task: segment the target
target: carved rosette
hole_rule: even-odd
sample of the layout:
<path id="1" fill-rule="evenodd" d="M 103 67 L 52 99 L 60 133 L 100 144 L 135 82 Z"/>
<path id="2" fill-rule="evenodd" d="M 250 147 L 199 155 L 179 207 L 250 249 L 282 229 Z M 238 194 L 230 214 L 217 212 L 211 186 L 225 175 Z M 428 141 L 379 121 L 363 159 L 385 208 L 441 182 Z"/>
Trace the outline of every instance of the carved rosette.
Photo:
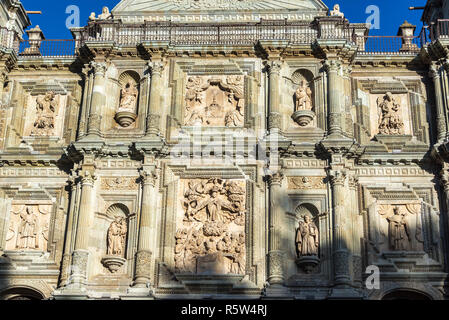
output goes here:
<path id="1" fill-rule="evenodd" d="M 149 251 L 138 251 L 136 255 L 136 278 L 143 278 L 150 279 L 151 273 L 151 263 L 152 253 Z"/>

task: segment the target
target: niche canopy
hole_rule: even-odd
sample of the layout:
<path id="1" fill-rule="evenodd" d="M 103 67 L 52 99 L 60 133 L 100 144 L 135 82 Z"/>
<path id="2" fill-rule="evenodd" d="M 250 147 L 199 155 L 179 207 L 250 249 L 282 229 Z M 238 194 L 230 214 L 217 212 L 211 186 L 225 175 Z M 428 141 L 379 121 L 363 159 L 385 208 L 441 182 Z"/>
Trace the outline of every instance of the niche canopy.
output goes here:
<path id="1" fill-rule="evenodd" d="M 252 22 L 257 22 L 262 19 L 269 20 L 282 20 L 286 19 L 296 21 L 311 21 L 317 16 L 325 16 L 329 10 L 321 0 L 123 0 L 111 11 L 115 19 L 121 19 L 124 23 L 149 22 L 162 22 L 166 21 L 192 23 L 218 22 L 229 23 Z"/>

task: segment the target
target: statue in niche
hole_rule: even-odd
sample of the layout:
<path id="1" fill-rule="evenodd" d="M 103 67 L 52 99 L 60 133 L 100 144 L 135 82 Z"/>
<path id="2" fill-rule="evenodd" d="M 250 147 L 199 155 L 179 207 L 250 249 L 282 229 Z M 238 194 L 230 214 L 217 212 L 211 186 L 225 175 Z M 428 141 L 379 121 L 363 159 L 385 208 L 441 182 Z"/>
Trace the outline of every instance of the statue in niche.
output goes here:
<path id="1" fill-rule="evenodd" d="M 396 102 L 396 101 L 391 92 L 387 92 L 384 97 L 376 99 L 377 101 L 379 112 L 379 133 L 387 135 L 404 135 L 404 124 L 401 118 L 400 112 L 400 104 Z"/>
<path id="2" fill-rule="evenodd" d="M 400 211 L 399 207 L 393 207 L 393 215 L 387 218 L 389 225 L 389 242 L 391 250 L 400 251 L 405 251 L 409 250 L 410 243 L 411 239 L 410 234 L 410 229 L 405 218 L 405 212 Z"/>
<path id="3" fill-rule="evenodd" d="M 111 224 L 108 230 L 108 234 L 107 239 L 108 241 L 107 254 L 111 256 L 123 256 L 125 252 L 126 241 L 127 231 L 127 223 L 126 218 L 121 217 L 117 217 Z"/>
<path id="4" fill-rule="evenodd" d="M 138 95 L 138 90 L 134 81 L 128 80 L 121 90 L 121 98 L 120 103 L 119 112 L 124 111 L 126 111 L 134 113 L 136 112 L 136 108 Z"/>
<path id="5" fill-rule="evenodd" d="M 31 206 L 27 206 L 25 210 L 22 212 L 20 214 L 21 221 L 19 227 L 17 241 L 17 248 L 20 249 L 33 249 L 33 250 L 38 248 L 38 241 L 37 237 L 39 233 L 38 217 Z"/>
<path id="6" fill-rule="evenodd" d="M 37 112 L 36 119 L 34 123 L 34 128 L 31 135 L 46 136 L 51 135 L 55 127 L 55 114 L 57 106 L 57 102 L 55 99 L 56 95 L 53 91 L 49 91 L 43 96 L 38 96 L 36 100 L 37 106 L 36 108 Z"/>
<path id="7" fill-rule="evenodd" d="M 297 229 L 296 244 L 297 252 L 299 257 L 308 256 L 319 256 L 319 232 L 317 227 L 309 215 L 304 216 L 304 221 L 299 221 L 299 228 Z"/>
<path id="8" fill-rule="evenodd" d="M 305 110 L 312 111 L 313 107 L 312 103 L 312 91 L 309 86 L 307 82 L 308 81 L 302 80 L 295 94 L 295 98 L 296 102 L 295 111 L 300 111 Z"/>

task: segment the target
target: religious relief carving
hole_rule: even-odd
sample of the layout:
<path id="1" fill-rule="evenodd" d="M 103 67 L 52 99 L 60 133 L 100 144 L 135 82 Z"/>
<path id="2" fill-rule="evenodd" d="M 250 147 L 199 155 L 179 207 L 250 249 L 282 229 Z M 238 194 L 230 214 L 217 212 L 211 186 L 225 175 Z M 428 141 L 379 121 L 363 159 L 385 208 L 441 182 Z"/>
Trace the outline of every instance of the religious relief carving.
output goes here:
<path id="1" fill-rule="evenodd" d="M 13 205 L 11 211 L 9 226 L 6 239 L 6 250 L 44 251 L 46 251 L 49 237 L 49 229 L 51 205 Z"/>
<path id="2" fill-rule="evenodd" d="M 324 183 L 325 177 L 289 177 L 288 179 L 288 183 L 289 189 L 305 190 L 326 189 L 326 184 Z"/>
<path id="3" fill-rule="evenodd" d="M 396 100 L 390 91 L 383 96 L 377 99 L 378 110 L 379 120 L 379 134 L 392 135 L 404 135 L 404 123 L 402 119 L 400 102 L 399 104 Z"/>
<path id="4" fill-rule="evenodd" d="M 244 77 L 237 75 L 235 76 L 223 76 L 219 77 L 205 76 L 201 76 L 189 77 L 186 84 L 185 107 L 184 123 L 188 126 L 192 126 L 196 125 L 203 126 L 215 126 L 238 127 L 243 127 L 245 111 L 244 88 Z"/>
<path id="5" fill-rule="evenodd" d="M 378 211 L 381 216 L 385 219 L 388 224 L 388 236 L 381 230 L 388 238 L 388 246 L 391 251 L 410 251 L 417 250 L 416 243 L 423 243 L 421 220 L 420 213 L 421 205 L 419 204 L 397 205 L 380 205 Z"/>
<path id="6" fill-rule="evenodd" d="M 101 189 L 104 190 L 137 190 L 139 186 L 136 182 L 138 178 L 136 177 L 106 177 L 101 179 Z"/>
<path id="7" fill-rule="evenodd" d="M 246 210 L 246 191 L 244 182 L 236 180 L 210 179 L 206 180 L 195 180 L 185 181 L 181 195 L 182 216 L 179 215 L 178 222 L 181 226 L 176 233 L 175 264 L 177 272 L 182 272 L 201 274 L 245 274 L 246 267 L 246 238 L 245 234 Z"/>
<path id="8" fill-rule="evenodd" d="M 49 90 L 45 95 L 41 95 L 36 98 L 36 119 L 34 123 L 34 129 L 32 130 L 31 135 L 40 136 L 50 136 L 54 133 L 56 112 L 59 104 L 55 93 Z"/>

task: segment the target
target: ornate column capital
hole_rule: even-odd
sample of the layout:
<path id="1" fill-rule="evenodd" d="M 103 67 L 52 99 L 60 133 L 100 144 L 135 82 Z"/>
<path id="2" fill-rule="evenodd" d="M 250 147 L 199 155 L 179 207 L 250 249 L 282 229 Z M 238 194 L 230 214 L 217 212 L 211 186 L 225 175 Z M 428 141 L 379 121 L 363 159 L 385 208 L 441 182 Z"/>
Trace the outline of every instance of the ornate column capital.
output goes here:
<path id="1" fill-rule="evenodd" d="M 346 172 L 337 170 L 333 171 L 330 171 L 329 174 L 330 182 L 333 187 L 336 186 L 344 186 L 347 178 L 347 176 Z"/>
<path id="2" fill-rule="evenodd" d="M 157 169 L 150 170 L 142 169 L 139 171 L 141 183 L 145 186 L 145 185 L 149 185 L 153 187 L 155 187 L 157 182 L 158 177 L 157 173 Z"/>
<path id="3" fill-rule="evenodd" d="M 324 65 L 323 65 L 326 72 L 329 73 L 338 73 L 340 70 L 342 65 L 341 61 L 333 59 L 327 59 L 329 60 L 325 60 Z"/>
<path id="4" fill-rule="evenodd" d="M 89 185 L 93 186 L 96 180 L 97 180 L 97 175 L 96 177 L 95 173 L 91 173 L 90 171 L 86 170 L 81 173 L 80 174 L 81 182 L 83 186 L 85 185 Z"/>
<path id="5" fill-rule="evenodd" d="M 90 62 L 89 66 L 94 73 L 95 77 L 105 77 L 108 67 L 108 63 L 106 62 L 101 62 L 94 61 Z"/>
<path id="6" fill-rule="evenodd" d="M 275 74 L 279 75 L 282 68 L 282 61 L 280 60 L 270 60 L 272 61 L 268 61 L 267 64 L 268 69 L 267 70 L 269 75 Z"/>
<path id="7" fill-rule="evenodd" d="M 160 77 L 165 68 L 165 63 L 162 61 L 153 61 L 148 63 L 148 67 L 150 72 L 152 76 L 159 75 Z"/>
<path id="8" fill-rule="evenodd" d="M 441 77 L 440 73 L 439 72 L 439 67 L 436 63 L 432 63 L 429 68 L 429 77 L 430 77 L 435 81 Z"/>
<path id="9" fill-rule="evenodd" d="M 359 180 L 358 176 L 350 175 L 348 178 L 348 180 L 349 188 L 353 190 L 356 190 L 359 182 Z"/>
<path id="10" fill-rule="evenodd" d="M 449 192 L 449 171 L 446 169 L 442 169 L 440 172 L 440 181 L 443 187 L 446 192 Z"/>
<path id="11" fill-rule="evenodd" d="M 282 170 L 278 170 L 278 171 L 271 173 L 267 175 L 267 180 L 270 187 L 277 186 L 281 186 L 284 178 L 284 174 Z"/>

